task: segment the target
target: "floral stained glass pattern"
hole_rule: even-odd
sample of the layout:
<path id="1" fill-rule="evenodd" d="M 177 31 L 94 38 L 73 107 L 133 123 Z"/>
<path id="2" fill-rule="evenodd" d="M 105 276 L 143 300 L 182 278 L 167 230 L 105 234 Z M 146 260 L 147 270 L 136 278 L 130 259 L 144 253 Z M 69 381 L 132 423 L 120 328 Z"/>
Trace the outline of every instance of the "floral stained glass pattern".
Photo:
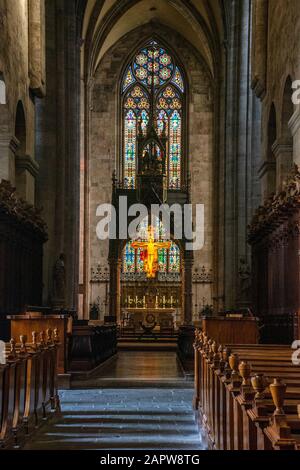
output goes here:
<path id="1" fill-rule="evenodd" d="M 149 109 L 150 107 L 149 99 L 144 90 L 139 86 L 135 86 L 134 88 L 130 90 L 127 95 L 124 104 L 125 109 L 129 109 L 140 110 Z"/>
<path id="2" fill-rule="evenodd" d="M 131 84 L 132 85 L 135 81 L 135 79 L 133 75 L 131 67 L 130 66 L 126 73 L 124 78 L 123 83 L 122 91 L 125 92 Z"/>
<path id="3" fill-rule="evenodd" d="M 163 47 L 159 46 L 156 41 L 152 41 L 137 54 L 133 62 L 133 72 L 136 79 L 140 81 L 150 89 L 154 78 L 154 87 L 162 86 L 167 81 L 172 78 L 174 71 L 174 64 L 172 58 Z"/>
<path id="4" fill-rule="evenodd" d="M 174 77 L 173 75 L 172 83 L 176 85 L 183 94 L 184 92 L 184 84 L 181 72 L 179 70 L 177 66 L 175 69 Z"/>

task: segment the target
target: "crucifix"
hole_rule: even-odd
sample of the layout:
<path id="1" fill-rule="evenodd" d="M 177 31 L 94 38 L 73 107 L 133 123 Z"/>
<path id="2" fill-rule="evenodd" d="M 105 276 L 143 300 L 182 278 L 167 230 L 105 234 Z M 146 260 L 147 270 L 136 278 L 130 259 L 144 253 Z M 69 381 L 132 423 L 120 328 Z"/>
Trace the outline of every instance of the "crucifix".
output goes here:
<path id="1" fill-rule="evenodd" d="M 170 249 L 171 245 L 171 242 L 165 242 L 155 241 L 154 234 L 154 229 L 151 225 L 148 228 L 148 240 L 144 242 L 132 242 L 132 248 L 136 249 L 141 248 L 143 249 L 142 254 L 142 258 L 144 265 L 144 270 L 147 274 L 147 278 L 155 278 L 158 268 L 158 250 L 163 248 Z"/>

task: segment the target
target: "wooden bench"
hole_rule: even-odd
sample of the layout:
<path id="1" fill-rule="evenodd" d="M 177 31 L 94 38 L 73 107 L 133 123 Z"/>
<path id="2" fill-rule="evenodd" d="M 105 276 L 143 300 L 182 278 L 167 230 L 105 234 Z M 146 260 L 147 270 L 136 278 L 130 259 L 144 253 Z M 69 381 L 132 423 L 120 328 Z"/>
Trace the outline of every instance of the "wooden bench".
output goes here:
<path id="1" fill-rule="evenodd" d="M 59 345 L 58 331 L 48 329 L 47 333 L 32 333 L 32 342 L 28 343 L 26 336 L 22 335 L 18 344 L 13 338 L 6 346 L 5 364 L 0 365 L 0 448 L 20 447 L 28 436 L 40 425 L 52 415 L 60 410 L 59 396 L 57 390 L 57 360 Z"/>
<path id="2" fill-rule="evenodd" d="M 197 329 L 194 346 L 195 352 L 195 387 L 194 406 L 197 411 L 199 423 L 204 431 L 210 447 L 224 450 L 287 449 L 298 450 L 300 443 L 300 422 L 297 411 L 297 406 L 300 402 L 300 368 L 292 364 L 291 357 L 292 351 L 287 346 L 267 345 L 219 345 L 202 332 Z"/>

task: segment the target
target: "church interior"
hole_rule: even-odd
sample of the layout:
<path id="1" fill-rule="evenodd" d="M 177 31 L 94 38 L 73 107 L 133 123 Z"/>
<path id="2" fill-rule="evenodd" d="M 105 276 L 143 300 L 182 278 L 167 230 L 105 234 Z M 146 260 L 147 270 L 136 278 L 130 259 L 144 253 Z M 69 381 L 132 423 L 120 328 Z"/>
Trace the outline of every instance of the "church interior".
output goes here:
<path id="1" fill-rule="evenodd" d="M 112 450 L 203 451 L 300 450 L 300 0 L 0 0 L 0 449 L 37 451 Z"/>

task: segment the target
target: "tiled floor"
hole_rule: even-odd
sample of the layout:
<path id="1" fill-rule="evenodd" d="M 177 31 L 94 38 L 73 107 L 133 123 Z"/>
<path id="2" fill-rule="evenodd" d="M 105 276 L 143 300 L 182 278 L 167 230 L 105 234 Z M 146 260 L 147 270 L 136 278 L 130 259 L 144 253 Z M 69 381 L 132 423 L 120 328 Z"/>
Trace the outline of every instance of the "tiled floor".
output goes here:
<path id="1" fill-rule="evenodd" d="M 43 428 L 31 444 L 27 445 L 27 449 L 39 450 L 43 449 L 52 450 L 59 449 L 64 450 L 87 449 L 134 449 L 201 450 L 201 444 L 191 405 L 193 391 L 188 389 L 173 390 L 169 389 L 107 389 L 103 390 L 74 390 L 61 392 L 62 408 L 63 415 L 61 419 Z"/>

